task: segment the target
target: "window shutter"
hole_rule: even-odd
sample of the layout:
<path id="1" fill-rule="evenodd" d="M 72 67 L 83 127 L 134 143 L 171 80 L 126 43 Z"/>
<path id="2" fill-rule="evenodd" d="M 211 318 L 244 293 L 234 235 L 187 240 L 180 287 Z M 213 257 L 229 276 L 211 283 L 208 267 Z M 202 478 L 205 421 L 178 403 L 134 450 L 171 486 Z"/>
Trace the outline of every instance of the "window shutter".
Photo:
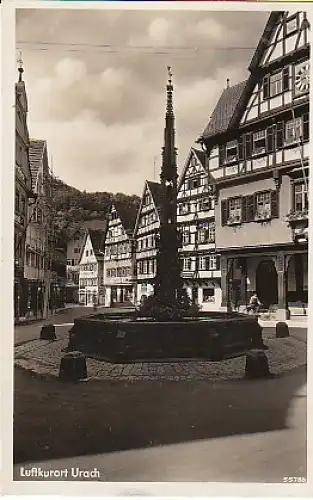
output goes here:
<path id="1" fill-rule="evenodd" d="M 303 141 L 308 141 L 309 139 L 309 113 L 307 112 L 303 114 Z"/>
<path id="2" fill-rule="evenodd" d="M 288 66 L 284 68 L 283 69 L 282 79 L 283 83 L 283 91 L 289 90 L 289 66 Z"/>
<path id="3" fill-rule="evenodd" d="M 249 222 L 253 220 L 255 215 L 255 199 L 256 199 L 255 195 L 248 195 L 246 198 L 246 222 Z"/>
<path id="4" fill-rule="evenodd" d="M 274 150 L 274 141 L 273 126 L 271 126 L 267 128 L 267 152 L 273 152 Z"/>
<path id="5" fill-rule="evenodd" d="M 251 158 L 252 150 L 252 142 L 251 144 L 252 137 L 250 133 L 245 135 L 245 155 L 246 159 L 247 159 Z"/>
<path id="6" fill-rule="evenodd" d="M 224 226 L 227 224 L 228 216 L 228 201 L 226 198 L 225 200 L 221 200 L 221 225 Z"/>
<path id="7" fill-rule="evenodd" d="M 263 99 L 266 99 L 270 97 L 269 92 L 269 75 L 266 75 L 263 79 Z"/>
<path id="8" fill-rule="evenodd" d="M 220 145 L 219 148 L 219 164 L 222 165 L 224 164 L 226 155 L 226 145 Z"/>
<path id="9" fill-rule="evenodd" d="M 243 136 L 241 136 L 238 141 L 238 157 L 239 161 L 243 160 L 244 158 L 244 151 L 243 140 Z"/>
<path id="10" fill-rule="evenodd" d="M 279 216 L 279 194 L 277 190 L 273 190 L 272 192 L 271 190 L 271 217 L 274 218 L 278 218 Z"/>
<path id="11" fill-rule="evenodd" d="M 220 255 L 216 255 L 216 270 L 220 270 Z"/>
<path id="12" fill-rule="evenodd" d="M 283 147 L 284 135 L 284 124 L 283 122 L 279 122 L 277 123 L 276 134 L 276 147 L 279 149 Z"/>
<path id="13" fill-rule="evenodd" d="M 246 222 L 247 221 L 246 217 L 247 209 L 246 210 L 247 204 L 247 197 L 245 196 L 243 196 L 241 200 L 241 218 L 242 222 Z"/>

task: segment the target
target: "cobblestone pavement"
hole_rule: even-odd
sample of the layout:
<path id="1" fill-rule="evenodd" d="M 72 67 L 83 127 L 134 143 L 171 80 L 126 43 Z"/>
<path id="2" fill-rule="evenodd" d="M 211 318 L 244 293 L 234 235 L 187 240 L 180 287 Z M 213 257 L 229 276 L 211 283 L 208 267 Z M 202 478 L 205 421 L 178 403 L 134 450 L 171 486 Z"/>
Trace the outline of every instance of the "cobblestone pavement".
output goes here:
<path id="1" fill-rule="evenodd" d="M 208 362 L 204 360 L 196 361 L 164 362 L 142 362 L 127 364 L 115 364 L 87 357 L 87 366 L 88 378 L 112 380 L 164 380 L 209 380 L 213 381 L 222 380 L 231 380 L 243 378 L 245 369 L 245 356 L 237 358 L 231 359 L 220 362 Z M 68 332 L 63 332 L 56 341 L 52 342 L 37 339 L 15 347 L 15 365 L 42 375 L 58 376 L 61 357 L 65 354 L 61 351 L 67 346 Z M 269 348 L 267 352 L 271 373 L 280 374 L 299 366 L 305 365 L 307 361 L 307 349 L 304 343 L 292 337 L 280 339 L 266 339 L 265 342 Z"/>

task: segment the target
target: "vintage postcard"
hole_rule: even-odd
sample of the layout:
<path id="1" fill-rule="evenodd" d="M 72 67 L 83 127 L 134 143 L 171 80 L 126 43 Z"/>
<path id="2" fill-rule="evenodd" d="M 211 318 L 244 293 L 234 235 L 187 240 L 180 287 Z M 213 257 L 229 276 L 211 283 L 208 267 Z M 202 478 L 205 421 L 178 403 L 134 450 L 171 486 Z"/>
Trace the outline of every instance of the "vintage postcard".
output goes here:
<path id="1" fill-rule="evenodd" d="M 6 2 L 2 6 L 3 49 L 2 54 L 2 186 L 3 190 L 2 297 L 4 396 L 5 493 L 30 494 L 212 496 L 310 496 L 310 479 L 307 378 L 310 268 L 309 245 L 310 79 L 311 5 L 303 3 L 167 2 Z"/>

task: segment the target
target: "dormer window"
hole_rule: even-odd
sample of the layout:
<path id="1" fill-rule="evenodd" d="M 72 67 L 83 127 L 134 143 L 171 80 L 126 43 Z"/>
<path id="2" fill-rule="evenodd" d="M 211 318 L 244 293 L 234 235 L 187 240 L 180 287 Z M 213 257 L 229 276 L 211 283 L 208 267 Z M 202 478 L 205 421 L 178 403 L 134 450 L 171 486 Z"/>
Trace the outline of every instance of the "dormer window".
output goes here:
<path id="1" fill-rule="evenodd" d="M 255 155 L 265 153 L 266 149 L 266 130 L 263 130 L 253 133 L 253 147 L 252 154 Z"/>
<path id="2" fill-rule="evenodd" d="M 238 144 L 237 140 L 235 140 L 227 143 L 226 144 L 226 156 L 225 161 L 228 162 L 234 161 L 238 159 Z"/>

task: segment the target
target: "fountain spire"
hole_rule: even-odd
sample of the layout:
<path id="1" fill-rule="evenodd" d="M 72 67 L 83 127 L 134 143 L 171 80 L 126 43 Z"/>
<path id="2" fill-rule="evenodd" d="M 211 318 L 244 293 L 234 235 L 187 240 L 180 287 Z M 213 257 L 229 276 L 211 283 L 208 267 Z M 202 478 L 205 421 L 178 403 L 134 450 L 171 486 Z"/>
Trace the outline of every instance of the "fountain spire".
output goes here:
<path id="1" fill-rule="evenodd" d="M 157 262 L 157 271 L 155 287 L 155 295 L 168 303 L 175 303 L 179 295 L 182 288 L 181 284 L 179 256 L 178 252 L 179 242 L 177 226 L 177 183 L 178 175 L 176 158 L 177 152 L 175 145 L 175 130 L 174 125 L 175 121 L 173 107 L 173 88 L 171 67 L 168 67 L 168 81 L 166 87 L 166 108 L 164 138 L 164 145 L 162 149 L 162 164 L 160 177 L 162 189 L 163 201 L 161 209 L 160 224 L 159 247 Z"/>

